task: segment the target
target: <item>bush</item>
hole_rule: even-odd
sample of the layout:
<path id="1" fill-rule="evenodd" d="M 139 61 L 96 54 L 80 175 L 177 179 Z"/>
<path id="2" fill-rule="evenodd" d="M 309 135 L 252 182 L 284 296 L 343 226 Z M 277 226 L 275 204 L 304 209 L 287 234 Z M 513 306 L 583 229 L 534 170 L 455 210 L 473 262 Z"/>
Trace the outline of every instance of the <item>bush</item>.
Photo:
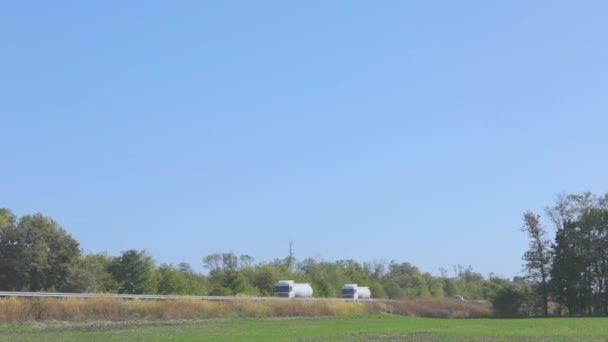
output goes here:
<path id="1" fill-rule="evenodd" d="M 496 315 L 504 317 L 522 317 L 526 315 L 523 309 L 526 299 L 525 294 L 519 289 L 512 285 L 501 288 L 496 293 L 496 294 L 492 300 L 492 306 L 496 314 Z"/>

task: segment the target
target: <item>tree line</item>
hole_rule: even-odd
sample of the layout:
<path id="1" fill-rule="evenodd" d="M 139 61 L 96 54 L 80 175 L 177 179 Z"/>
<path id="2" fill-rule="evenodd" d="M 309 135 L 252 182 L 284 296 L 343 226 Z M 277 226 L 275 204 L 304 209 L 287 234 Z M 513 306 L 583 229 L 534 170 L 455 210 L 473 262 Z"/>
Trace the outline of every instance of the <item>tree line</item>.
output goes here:
<path id="1" fill-rule="evenodd" d="M 361 262 L 354 260 L 325 261 L 315 258 L 296 259 L 291 241 L 286 257 L 259 263 L 251 256 L 225 252 L 213 253 L 202 257 L 201 261 L 208 274 L 198 273 L 187 263 L 171 264 L 165 263 L 159 264 L 145 250 L 125 250 L 115 257 L 104 253 L 83 254 L 77 241 L 51 218 L 40 214 L 17 217 L 8 209 L 0 209 L 0 291 L 50 291 L 141 294 L 229 295 L 272 296 L 275 282 L 281 279 L 291 279 L 312 284 L 315 297 L 339 297 L 341 288 L 346 283 L 355 283 L 369 287 L 374 298 L 404 299 L 427 298 L 448 298 L 459 295 L 472 300 L 490 300 L 498 315 L 511 316 L 608 316 L 608 194 L 600 196 L 588 192 L 580 194 L 559 194 L 553 204 L 545 209 L 546 216 L 554 229 L 554 239 L 550 240 L 540 215 L 532 212 L 524 212 L 522 229 L 529 239 L 528 249 L 523 256 L 525 276 L 507 279 L 491 274 L 485 277 L 471 268 L 458 265 L 450 277 L 444 268 L 439 276 L 423 272 L 409 262 L 385 261 Z"/>
<path id="2" fill-rule="evenodd" d="M 453 276 L 448 276 L 447 270 L 441 270 L 440 277 L 421 271 L 415 266 L 407 262 L 388 261 L 360 262 L 353 260 L 326 261 L 314 258 L 297 259 L 290 241 L 288 256 L 265 262 L 257 262 L 252 256 L 235 254 L 231 252 L 213 253 L 202 257 L 201 261 L 208 274 L 196 273 L 188 263 L 170 264 L 166 263 L 158 264 L 146 251 L 126 250 L 116 256 L 101 253 L 83 254 L 76 240 L 51 218 L 40 214 L 28 215 L 18 218 L 9 209 L 0 209 L 0 291 L 52 291 L 98 293 L 209 295 L 235 295 L 272 296 L 275 282 L 281 279 L 291 279 L 312 284 L 315 297 L 339 297 L 341 288 L 346 283 L 356 283 L 369 287 L 374 298 L 406 299 L 423 298 L 442 298 L 460 295 L 468 299 L 486 300 L 494 297 L 498 290 L 511 284 L 511 280 L 492 275 L 486 278 L 469 267 L 455 266 Z"/>

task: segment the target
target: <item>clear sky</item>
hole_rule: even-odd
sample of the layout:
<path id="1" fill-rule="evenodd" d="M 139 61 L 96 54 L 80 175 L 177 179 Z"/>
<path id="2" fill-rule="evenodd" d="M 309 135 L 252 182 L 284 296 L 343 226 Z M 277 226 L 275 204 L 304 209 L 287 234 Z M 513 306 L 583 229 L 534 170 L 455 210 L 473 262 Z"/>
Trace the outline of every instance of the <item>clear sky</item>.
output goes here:
<path id="1" fill-rule="evenodd" d="M 519 230 L 526 209 L 541 213 L 559 191 L 606 193 L 608 164 L 608 5 L 607 1 L 523 1 L 0 1 L 0 127 L 1 131 L 0 204 L 20 215 L 39 212 L 54 218 L 79 241 L 84 251 L 117 254 L 126 249 L 147 249 L 158 262 L 188 262 L 201 272 L 203 255 L 228 251 L 266 261 L 287 256 L 289 240 L 293 240 L 297 258 L 407 261 L 432 274 L 459 264 L 472 266 L 475 271 L 511 277 L 519 273 L 528 240 Z"/>

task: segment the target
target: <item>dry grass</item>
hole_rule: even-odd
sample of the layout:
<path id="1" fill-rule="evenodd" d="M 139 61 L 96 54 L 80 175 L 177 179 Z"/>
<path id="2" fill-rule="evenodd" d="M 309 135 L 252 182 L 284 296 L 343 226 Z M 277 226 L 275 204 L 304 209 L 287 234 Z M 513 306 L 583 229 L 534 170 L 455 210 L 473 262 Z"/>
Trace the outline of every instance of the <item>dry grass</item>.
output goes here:
<path id="1" fill-rule="evenodd" d="M 148 319 L 161 320 L 195 319 L 241 317 L 314 317 L 329 316 L 340 317 L 382 313 L 407 316 L 448 318 L 491 317 L 493 312 L 488 304 L 435 299 L 408 301 L 381 301 L 358 303 L 327 299 L 311 301 L 270 299 L 262 301 L 251 300 L 246 297 L 241 297 L 228 301 L 208 301 L 193 299 L 147 300 L 128 300 L 105 297 L 87 299 L 81 298 L 56 299 L 50 298 L 6 298 L 0 300 L 0 323 L 15 323 L 37 321 L 123 321 Z"/>
<path id="2" fill-rule="evenodd" d="M 373 302 L 368 305 L 368 313 L 386 313 L 404 316 L 412 316 L 434 318 L 472 318 L 493 317 L 493 312 L 489 303 L 483 303 L 462 301 L 458 301 L 447 299 L 420 299 L 409 301 L 397 301 Z"/>
<path id="3" fill-rule="evenodd" d="M 300 317 L 340 316 L 345 316 L 362 315 L 367 314 L 367 309 L 365 305 L 361 303 L 350 303 L 328 299 L 329 300 L 311 301 L 291 301 L 275 300 L 270 302 L 275 316 Z"/>

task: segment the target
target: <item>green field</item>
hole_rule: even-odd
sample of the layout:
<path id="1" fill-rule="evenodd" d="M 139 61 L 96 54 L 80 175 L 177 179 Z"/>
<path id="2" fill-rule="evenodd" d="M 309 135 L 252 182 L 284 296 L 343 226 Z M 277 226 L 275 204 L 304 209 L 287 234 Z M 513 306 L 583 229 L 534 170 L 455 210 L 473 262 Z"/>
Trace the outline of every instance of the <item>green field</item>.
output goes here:
<path id="1" fill-rule="evenodd" d="M 344 318 L 268 318 L 258 319 L 250 318 L 218 319 L 192 322 L 157 322 L 89 323 L 47 323 L 13 326 L 0 326 L 0 341 L 608 341 L 608 318 L 517 319 L 510 320 L 498 319 L 440 319 L 378 315 Z"/>

